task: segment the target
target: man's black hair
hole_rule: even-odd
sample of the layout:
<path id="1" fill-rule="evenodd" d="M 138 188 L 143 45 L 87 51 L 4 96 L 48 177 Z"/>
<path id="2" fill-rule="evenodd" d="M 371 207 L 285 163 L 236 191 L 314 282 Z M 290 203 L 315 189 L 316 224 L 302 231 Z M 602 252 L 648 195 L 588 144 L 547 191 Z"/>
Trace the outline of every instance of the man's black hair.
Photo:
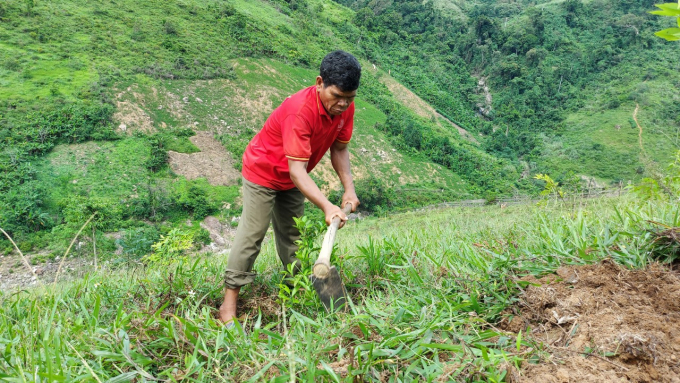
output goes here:
<path id="1" fill-rule="evenodd" d="M 359 86 L 361 74 L 361 66 L 356 58 L 351 54 L 341 50 L 337 50 L 330 53 L 325 56 L 321 63 L 320 70 L 320 75 L 323 81 L 324 87 L 334 85 L 344 92 L 357 90 Z"/>

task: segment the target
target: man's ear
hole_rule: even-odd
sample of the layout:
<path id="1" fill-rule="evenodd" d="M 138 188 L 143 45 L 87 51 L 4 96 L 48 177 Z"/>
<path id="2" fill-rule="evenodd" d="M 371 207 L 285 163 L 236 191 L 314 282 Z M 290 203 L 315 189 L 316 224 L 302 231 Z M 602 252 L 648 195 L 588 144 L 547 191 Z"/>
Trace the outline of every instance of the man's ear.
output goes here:
<path id="1" fill-rule="evenodd" d="M 317 76 L 316 79 L 316 90 L 319 92 L 321 92 L 323 88 L 324 84 L 323 85 L 323 80 L 321 76 Z"/>

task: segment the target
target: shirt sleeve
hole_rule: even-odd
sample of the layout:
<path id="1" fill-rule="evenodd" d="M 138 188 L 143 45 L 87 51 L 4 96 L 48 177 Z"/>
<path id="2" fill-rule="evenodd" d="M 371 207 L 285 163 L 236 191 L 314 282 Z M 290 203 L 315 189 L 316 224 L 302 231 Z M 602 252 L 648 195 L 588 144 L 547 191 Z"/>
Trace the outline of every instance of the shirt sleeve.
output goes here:
<path id="1" fill-rule="evenodd" d="M 341 130 L 336 139 L 339 142 L 345 144 L 349 143 L 351 139 L 353 131 L 354 113 L 355 107 L 353 102 L 347 111 L 344 124 Z"/>
<path id="2" fill-rule="evenodd" d="M 288 159 L 298 161 L 309 161 L 312 153 L 310 140 L 311 138 L 311 126 L 305 118 L 299 115 L 289 115 L 283 122 L 281 128 L 284 154 Z"/>

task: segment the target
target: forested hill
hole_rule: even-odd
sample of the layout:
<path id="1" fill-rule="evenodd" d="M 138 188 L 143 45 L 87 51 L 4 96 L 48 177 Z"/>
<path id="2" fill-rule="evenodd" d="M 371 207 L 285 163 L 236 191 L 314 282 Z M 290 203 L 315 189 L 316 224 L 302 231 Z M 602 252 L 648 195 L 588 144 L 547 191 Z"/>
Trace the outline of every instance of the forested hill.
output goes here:
<path id="1" fill-rule="evenodd" d="M 640 145 L 658 162 L 666 163 L 677 145 L 680 108 L 674 91 L 680 83 L 677 71 L 680 49 L 652 35 L 667 21 L 648 14 L 652 1 L 451 1 L 207 0 L 150 1 L 116 0 L 0 0 L 0 226 L 19 237 L 49 232 L 54 243 L 64 243 L 95 210 L 98 228 L 106 232 L 138 227 L 142 221 L 177 222 L 221 212 L 227 216 L 238 215 L 238 160 L 245 146 L 272 109 L 286 96 L 309 84 L 323 55 L 334 49 L 345 49 L 360 58 L 365 68 L 357 104 L 357 140 L 353 147 L 353 165 L 367 208 L 393 209 L 463 198 L 537 193 L 544 185 L 532 176 L 545 172 L 574 191 L 590 178 L 601 184 L 639 179 L 646 171 L 639 157 Z M 338 187 L 322 166 L 315 177 L 331 194 Z M 225 158 L 225 174 L 202 174 L 218 158 Z"/>
<path id="2" fill-rule="evenodd" d="M 654 1 L 637 0 L 615 1 L 493 1 L 435 0 L 429 1 L 345 0 L 341 3 L 356 9 L 354 21 L 362 29 L 357 42 L 369 57 L 379 63 L 391 66 L 396 77 L 433 105 L 469 130 L 484 135 L 484 147 L 488 153 L 512 160 L 522 171 L 550 173 L 562 181 L 575 174 L 592 176 L 611 181 L 632 179 L 642 170 L 638 159 L 637 128 L 632 115 L 638 103 L 645 142 L 661 161 L 667 160 L 678 146 L 677 137 L 680 113 L 676 90 L 680 81 L 678 70 L 680 47 L 655 37 L 653 33 L 675 22 L 650 15 Z"/>

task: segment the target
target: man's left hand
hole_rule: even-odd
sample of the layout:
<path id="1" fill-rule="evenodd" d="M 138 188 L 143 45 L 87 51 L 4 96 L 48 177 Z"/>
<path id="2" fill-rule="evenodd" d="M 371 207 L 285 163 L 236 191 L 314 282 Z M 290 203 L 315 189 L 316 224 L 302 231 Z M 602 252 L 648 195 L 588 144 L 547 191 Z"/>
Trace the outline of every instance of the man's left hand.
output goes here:
<path id="1" fill-rule="evenodd" d="M 360 202 L 355 192 L 345 192 L 343 195 L 342 200 L 341 207 L 345 207 L 348 202 L 352 205 L 352 212 L 355 212 Z"/>

